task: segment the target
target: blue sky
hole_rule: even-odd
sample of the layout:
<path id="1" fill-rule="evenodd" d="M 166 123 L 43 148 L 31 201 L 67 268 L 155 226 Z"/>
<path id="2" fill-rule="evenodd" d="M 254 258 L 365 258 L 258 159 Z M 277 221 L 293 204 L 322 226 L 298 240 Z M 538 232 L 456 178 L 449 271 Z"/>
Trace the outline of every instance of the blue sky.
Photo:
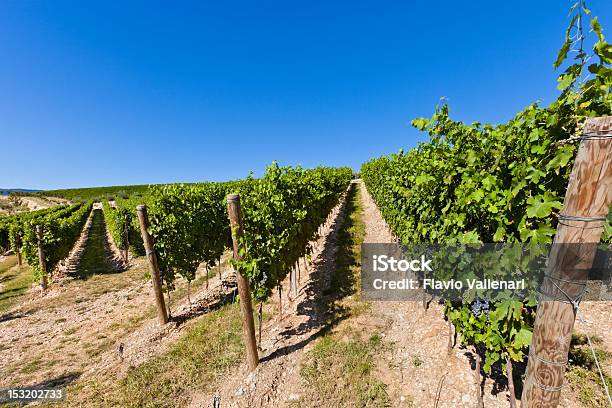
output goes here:
<path id="1" fill-rule="evenodd" d="M 56 188 L 234 179 L 246 176 L 252 170 L 258 175 L 273 159 L 283 164 L 350 166 L 356 169 L 369 158 L 409 148 L 427 136 L 410 127 L 411 118 L 430 115 L 442 96 L 448 97 L 454 119 L 499 123 L 533 101 L 551 102 L 556 96 L 556 73 L 551 68 L 568 22 L 569 1 L 552 0 L 397 2 L 322 1 L 184 2 L 178 7 L 169 7 L 170 2 L 87 2 L 5 0 L 0 3 L 0 146 L 2 166 L 0 188 Z M 592 0 L 587 3 L 606 29 L 612 25 L 612 1 Z"/>

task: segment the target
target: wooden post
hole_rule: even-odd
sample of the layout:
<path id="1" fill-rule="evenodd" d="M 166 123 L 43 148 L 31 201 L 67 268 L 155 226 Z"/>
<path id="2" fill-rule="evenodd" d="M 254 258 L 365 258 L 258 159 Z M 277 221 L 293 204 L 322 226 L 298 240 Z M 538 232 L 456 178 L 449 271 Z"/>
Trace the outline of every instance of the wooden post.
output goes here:
<path id="1" fill-rule="evenodd" d="M 206 289 L 210 288 L 209 287 L 209 271 L 208 264 L 206 264 L 205 267 L 205 273 Z"/>
<path id="2" fill-rule="evenodd" d="M 15 239 L 16 246 L 16 250 L 17 262 L 18 266 L 22 266 L 21 244 L 21 238 L 17 233 Z"/>
<path id="3" fill-rule="evenodd" d="M 263 315 L 263 302 L 261 301 L 259 302 L 258 313 L 258 338 L 259 348 L 261 351 L 261 337 L 262 333 Z"/>
<path id="4" fill-rule="evenodd" d="M 240 305 L 245 342 L 247 353 L 248 364 L 250 371 L 254 371 L 259 362 L 256 342 L 251 295 L 249 282 L 247 278 L 237 271 L 236 275 L 240 300 Z M 242 216 L 240 202 L 240 196 L 237 194 L 231 194 L 227 196 L 228 210 L 232 234 L 233 246 L 233 257 L 237 260 L 241 259 L 239 252 L 239 238 L 243 236 Z"/>
<path id="5" fill-rule="evenodd" d="M 542 286 L 542 293 L 555 293 L 554 297 L 540 299 L 538 306 L 521 402 L 523 408 L 548 408 L 557 407 L 562 387 L 576 311 L 574 305 L 566 299 L 560 300 L 565 294 L 578 297 L 581 287 L 575 283 L 587 280 L 588 270 L 592 267 L 595 254 L 595 244 L 599 243 L 603 229 L 603 220 L 607 216 L 612 200 L 612 117 L 587 119 L 584 130 L 585 137 L 581 141 L 569 181 L 560 222 L 558 226 L 548 262 L 547 276 Z M 556 244 L 572 244 L 572 251 L 566 250 L 567 246 Z"/>
<path id="6" fill-rule="evenodd" d="M 509 400 L 510 404 L 510 408 L 516 408 L 515 385 L 514 387 L 513 371 L 512 360 L 508 355 L 506 358 L 506 373 L 508 381 Z"/>
<path id="7" fill-rule="evenodd" d="M 124 247 L 124 255 L 123 253 L 125 263 L 127 264 L 129 259 L 129 236 L 128 217 L 126 213 L 125 217 L 124 230 L 124 242 L 125 240 Z"/>
<path id="8" fill-rule="evenodd" d="M 297 277 L 296 268 L 291 268 L 290 275 L 291 287 L 293 294 L 294 297 L 296 297 L 298 292 Z"/>
<path id="9" fill-rule="evenodd" d="M 476 383 L 477 387 L 477 405 L 476 403 L 477 408 L 484 408 L 483 393 L 483 379 L 481 375 L 481 368 L 482 362 L 480 354 L 480 351 L 477 346 L 474 346 L 475 362 L 476 379 L 477 379 Z M 486 381 L 486 376 L 485 379 Z"/>
<path id="10" fill-rule="evenodd" d="M 296 262 L 298 274 L 298 281 L 300 280 L 301 270 L 300 271 L 299 258 Z"/>
<path id="11" fill-rule="evenodd" d="M 43 246 L 43 229 L 42 225 L 36 225 L 37 242 L 39 263 L 42 275 L 41 278 L 41 284 L 42 290 L 46 290 L 48 285 L 47 276 L 46 260 L 45 258 Z"/>
<path id="12" fill-rule="evenodd" d="M 147 210 L 146 205 L 138 205 L 136 208 L 139 220 L 142 236 L 147 257 L 149 264 L 153 286 L 155 299 L 157 307 L 159 320 L 162 325 L 166 324 L 168 321 L 168 316 L 163 294 L 162 289 L 160 274 L 157 258 L 154 250 L 153 239 L 148 231 L 149 225 Z"/>

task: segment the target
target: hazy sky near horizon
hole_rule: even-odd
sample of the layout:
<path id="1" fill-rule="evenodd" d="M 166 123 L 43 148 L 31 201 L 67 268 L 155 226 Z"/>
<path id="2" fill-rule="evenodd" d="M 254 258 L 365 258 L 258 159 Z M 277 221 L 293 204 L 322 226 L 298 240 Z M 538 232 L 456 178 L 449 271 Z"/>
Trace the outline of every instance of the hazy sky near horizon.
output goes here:
<path id="1" fill-rule="evenodd" d="M 0 140 L 1 159 L 0 188 L 57 188 L 235 179 L 254 171 L 258 176 L 273 159 L 284 165 L 360 167 L 369 158 L 410 148 L 428 136 L 409 126 L 412 118 L 431 115 L 442 96 L 447 98 L 455 120 L 500 123 L 536 99 L 546 104 L 556 98 L 556 75 L 552 65 L 564 37 L 570 1 L 438 1 L 434 2 L 336 1 L 181 2 L 180 6 L 154 1 L 128 2 L 27 1 L 9 0 L 0 2 Z M 611 38 L 612 0 L 591 0 L 587 3 Z"/>

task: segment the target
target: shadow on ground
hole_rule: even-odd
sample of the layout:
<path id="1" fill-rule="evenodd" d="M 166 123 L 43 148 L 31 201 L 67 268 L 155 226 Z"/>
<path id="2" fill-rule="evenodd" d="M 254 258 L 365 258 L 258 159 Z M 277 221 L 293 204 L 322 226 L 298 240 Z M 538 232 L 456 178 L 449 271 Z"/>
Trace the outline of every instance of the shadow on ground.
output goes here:
<path id="1" fill-rule="evenodd" d="M 306 295 L 304 300 L 297 307 L 297 315 L 307 316 L 308 320 L 293 328 L 280 332 L 285 340 L 314 331 L 311 335 L 296 343 L 275 350 L 270 354 L 261 358 L 261 362 L 271 361 L 278 357 L 290 354 L 304 347 L 317 338 L 326 334 L 340 322 L 350 316 L 350 310 L 338 301 L 355 293 L 356 289 L 356 283 L 353 268 L 359 265 L 359 258 L 355 250 L 355 245 L 361 244 L 361 237 L 355 237 L 350 233 L 355 223 L 351 216 L 356 210 L 356 203 L 359 199 L 357 186 L 352 184 L 339 215 L 333 222 L 331 226 L 332 231 L 328 238 L 307 286 L 303 289 Z"/>

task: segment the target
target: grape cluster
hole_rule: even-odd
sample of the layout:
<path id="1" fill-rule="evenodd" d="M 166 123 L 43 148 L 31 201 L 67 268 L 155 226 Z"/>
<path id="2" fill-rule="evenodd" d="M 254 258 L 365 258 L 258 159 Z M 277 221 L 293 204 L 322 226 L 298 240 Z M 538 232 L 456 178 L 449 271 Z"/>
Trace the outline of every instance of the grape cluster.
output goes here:
<path id="1" fill-rule="evenodd" d="M 486 316 L 486 317 L 488 321 L 489 315 L 489 302 L 485 300 L 476 299 L 476 301 L 472 303 L 471 308 L 472 313 L 477 317 L 481 315 L 480 314 L 484 312 Z"/>

